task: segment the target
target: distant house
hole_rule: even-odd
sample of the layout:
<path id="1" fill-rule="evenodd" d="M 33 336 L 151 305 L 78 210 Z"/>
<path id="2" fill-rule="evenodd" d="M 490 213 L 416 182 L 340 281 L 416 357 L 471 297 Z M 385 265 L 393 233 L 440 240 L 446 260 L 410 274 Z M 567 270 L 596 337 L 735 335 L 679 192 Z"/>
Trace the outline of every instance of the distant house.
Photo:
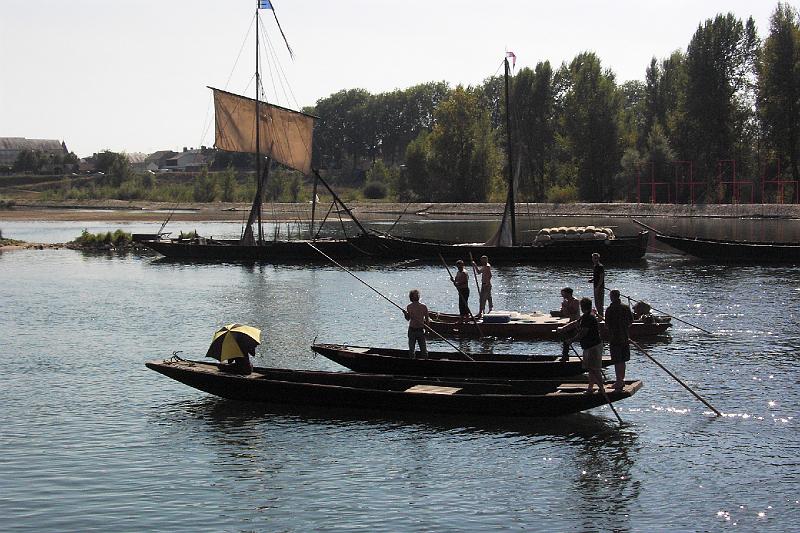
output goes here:
<path id="1" fill-rule="evenodd" d="M 0 166 L 13 166 L 19 155 L 23 150 L 39 151 L 47 155 L 65 155 L 69 153 L 64 142 L 50 139 L 29 139 L 21 137 L 0 137 Z"/>
<path id="2" fill-rule="evenodd" d="M 144 170 L 149 170 L 154 172 L 162 168 L 166 168 L 167 164 L 166 163 L 169 158 L 174 158 L 178 153 L 170 150 L 161 150 L 163 151 L 158 151 L 151 154 L 146 157 L 144 165 Z"/>
<path id="3" fill-rule="evenodd" d="M 78 171 L 83 174 L 87 174 L 92 173 L 96 170 L 96 167 L 93 158 L 83 158 L 79 160 L 78 167 Z"/>
<path id="4" fill-rule="evenodd" d="M 128 159 L 132 169 L 136 172 L 142 172 L 148 169 L 146 167 L 146 162 L 147 154 L 140 152 L 133 152 L 131 153 L 125 153 Z"/>
<path id="5" fill-rule="evenodd" d="M 184 151 L 166 160 L 165 168 L 176 171 L 186 171 L 199 170 L 203 167 L 208 165 L 208 160 L 202 149 L 184 149 Z"/>

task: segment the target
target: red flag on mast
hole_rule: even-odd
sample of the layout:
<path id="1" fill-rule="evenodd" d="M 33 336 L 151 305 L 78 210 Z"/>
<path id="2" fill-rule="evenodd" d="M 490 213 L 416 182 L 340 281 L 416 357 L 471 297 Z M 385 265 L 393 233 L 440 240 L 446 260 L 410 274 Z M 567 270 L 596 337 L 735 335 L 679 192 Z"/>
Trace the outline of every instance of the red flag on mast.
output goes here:
<path id="1" fill-rule="evenodd" d="M 507 58 L 511 58 L 512 66 L 513 67 L 515 67 L 516 57 L 517 56 L 513 53 L 515 52 L 506 51 L 506 56 Z"/>

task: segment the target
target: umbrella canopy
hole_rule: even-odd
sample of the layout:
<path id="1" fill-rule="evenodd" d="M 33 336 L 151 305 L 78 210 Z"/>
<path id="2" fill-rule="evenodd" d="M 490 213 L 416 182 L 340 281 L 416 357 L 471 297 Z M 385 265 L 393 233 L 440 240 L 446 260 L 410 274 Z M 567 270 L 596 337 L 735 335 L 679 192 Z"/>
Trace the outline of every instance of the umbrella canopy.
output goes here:
<path id="1" fill-rule="evenodd" d="M 231 359 L 244 356 L 247 354 L 254 355 L 256 346 L 260 344 L 261 330 L 253 327 L 240 324 L 230 324 L 221 328 L 214 333 L 212 341 L 206 356 L 214 358 L 222 362 Z"/>

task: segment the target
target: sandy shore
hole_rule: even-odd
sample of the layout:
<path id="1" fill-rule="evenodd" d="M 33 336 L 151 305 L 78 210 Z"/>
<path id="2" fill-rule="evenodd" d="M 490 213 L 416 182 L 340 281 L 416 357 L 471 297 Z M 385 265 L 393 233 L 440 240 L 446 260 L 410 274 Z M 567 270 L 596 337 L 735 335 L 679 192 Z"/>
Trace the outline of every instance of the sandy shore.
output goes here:
<path id="1" fill-rule="evenodd" d="M 162 222 L 172 212 L 171 221 L 243 221 L 251 205 L 242 203 L 182 204 L 144 202 L 106 201 L 65 202 L 56 204 L 48 204 L 22 201 L 9 209 L 0 209 L 0 221 L 62 221 Z M 517 216 L 547 216 L 626 217 L 631 216 L 662 217 L 715 217 L 730 218 L 753 217 L 776 218 L 800 218 L 800 205 L 782 204 L 700 205 L 695 206 L 667 204 L 631 204 L 623 203 L 601 204 L 529 204 L 521 203 L 517 205 Z M 361 220 L 394 220 L 402 214 L 404 219 L 496 218 L 502 215 L 504 204 L 424 203 L 409 204 L 366 202 L 348 204 L 355 216 Z M 271 220 L 293 221 L 311 219 L 311 204 L 285 204 L 264 204 L 264 217 Z M 328 205 L 317 205 L 317 217 L 323 217 L 328 210 Z"/>

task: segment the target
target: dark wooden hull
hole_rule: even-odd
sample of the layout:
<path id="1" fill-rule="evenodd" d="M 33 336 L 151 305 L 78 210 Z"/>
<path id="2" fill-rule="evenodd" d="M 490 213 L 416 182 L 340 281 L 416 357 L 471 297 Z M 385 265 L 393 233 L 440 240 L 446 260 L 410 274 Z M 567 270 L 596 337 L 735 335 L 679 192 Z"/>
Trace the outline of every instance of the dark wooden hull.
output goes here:
<path id="1" fill-rule="evenodd" d="M 765 263 L 800 263 L 800 244 L 784 243 L 764 243 L 694 238 L 665 235 L 657 233 L 655 237 L 659 241 L 685 253 L 705 260 L 726 263 L 748 263 L 752 264 Z"/>
<path id="2" fill-rule="evenodd" d="M 413 239 L 384 235 L 369 235 L 358 237 L 359 247 L 372 256 L 396 260 L 415 259 L 438 262 L 440 253 L 450 264 L 458 259 L 468 260 L 470 253 L 476 260 L 483 255 L 488 255 L 492 264 L 513 263 L 586 262 L 592 253 L 599 253 L 604 263 L 610 264 L 640 261 L 645 256 L 649 234 L 646 230 L 635 236 L 614 238 L 610 240 L 555 240 L 543 245 L 526 244 L 509 247 L 475 244 L 459 244 L 445 241 Z"/>
<path id="3" fill-rule="evenodd" d="M 313 241 L 300 240 L 284 241 L 268 241 L 258 245 L 244 245 L 235 240 L 179 240 L 156 239 L 152 240 L 142 240 L 141 244 L 171 259 L 193 261 L 225 262 L 248 261 L 278 263 L 315 260 L 327 261 L 308 244 L 312 243 L 322 251 L 334 258 L 342 259 L 363 257 L 363 253 L 352 245 L 348 239 L 325 239 Z"/>
<path id="4" fill-rule="evenodd" d="M 584 373 L 581 362 L 577 357 L 570 357 L 568 361 L 563 362 L 559 361 L 559 356 L 549 355 L 509 355 L 478 353 L 468 354 L 473 360 L 468 360 L 457 352 L 446 352 L 428 351 L 428 358 L 409 358 L 408 350 L 398 349 L 349 346 L 334 344 L 313 344 L 312 350 L 343 366 L 356 372 L 420 376 L 519 379 L 535 379 L 574 376 Z M 612 365 L 610 358 L 604 357 L 603 366 Z"/>
<path id="5" fill-rule="evenodd" d="M 229 399 L 280 404 L 390 411 L 406 411 L 432 413 L 452 413 L 478 415 L 541 417 L 566 415 L 598 407 L 607 403 L 603 394 L 582 394 L 586 383 L 567 383 L 556 380 L 511 380 L 488 382 L 484 380 L 425 378 L 339 372 L 322 372 L 261 368 L 246 376 L 231 374 L 220 371 L 218 365 L 193 361 L 147 361 L 147 367 L 180 382 L 205 392 Z M 630 381 L 619 391 L 608 391 L 608 397 L 613 402 L 629 397 L 642 387 L 641 381 Z"/>
<path id="6" fill-rule="evenodd" d="M 461 322 L 458 315 L 444 313 L 430 312 L 430 328 L 440 334 L 446 336 L 479 337 L 479 336 L 536 340 L 560 340 L 563 334 L 557 329 L 568 323 L 567 319 L 557 318 L 540 315 L 529 320 L 524 320 L 494 323 L 479 320 L 477 325 L 471 321 Z M 630 326 L 629 333 L 633 340 L 664 335 L 672 325 L 668 317 L 655 317 L 652 322 L 636 321 Z M 607 330 L 604 322 L 600 322 L 601 335 L 605 339 L 607 335 Z"/>

